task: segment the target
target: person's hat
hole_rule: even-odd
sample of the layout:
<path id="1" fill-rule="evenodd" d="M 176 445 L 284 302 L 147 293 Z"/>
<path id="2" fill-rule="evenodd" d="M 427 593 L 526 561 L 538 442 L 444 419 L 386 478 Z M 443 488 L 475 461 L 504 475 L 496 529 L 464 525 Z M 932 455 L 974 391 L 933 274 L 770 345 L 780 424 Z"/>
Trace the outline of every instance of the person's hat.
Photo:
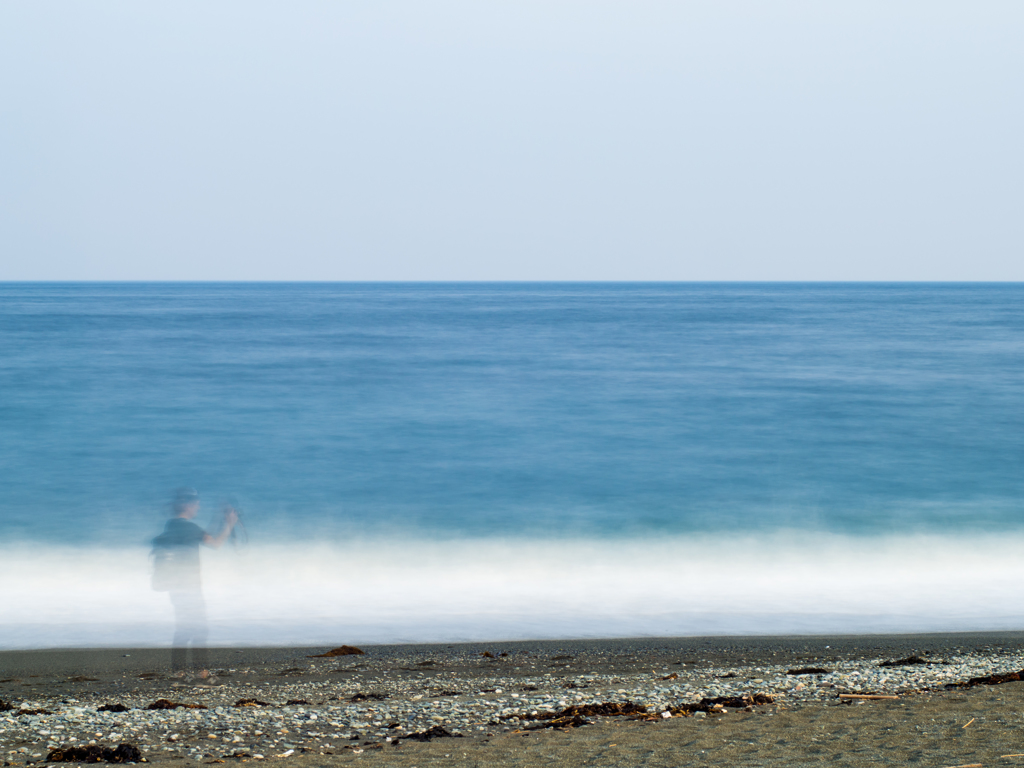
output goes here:
<path id="1" fill-rule="evenodd" d="M 186 487 L 180 487 L 175 492 L 175 505 L 185 505 L 200 501 L 199 500 L 199 494 L 194 488 Z"/>

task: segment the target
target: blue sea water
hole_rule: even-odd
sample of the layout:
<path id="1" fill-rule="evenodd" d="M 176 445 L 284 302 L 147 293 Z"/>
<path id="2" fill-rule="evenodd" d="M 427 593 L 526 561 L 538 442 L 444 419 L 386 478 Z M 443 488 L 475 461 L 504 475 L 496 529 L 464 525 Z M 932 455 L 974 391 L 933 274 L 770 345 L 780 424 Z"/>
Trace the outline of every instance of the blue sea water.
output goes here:
<path id="1" fill-rule="evenodd" d="M 1024 522 L 1024 285 L 700 284 L 9 284 L 0 286 L 0 458 L 4 479 L 0 536 L 75 541 L 124 531 L 144 537 L 177 485 L 193 485 L 212 501 L 231 494 L 244 500 L 252 534 L 345 536 L 369 528 L 413 527 L 423 535 L 451 537 L 520 534 L 602 537 L 794 526 L 853 533 L 912 529 L 1019 528 Z"/>
<path id="2" fill-rule="evenodd" d="M 347 546 L 354 542 L 479 543 L 526 541 L 568 547 L 585 541 L 597 547 L 651 541 L 710 541 L 742 536 L 767 542 L 784 531 L 848 541 L 905 536 L 1016 536 L 1024 531 L 1024 284 L 53 284 L 0 284 L 0 543 L 31 548 L 143 547 L 161 528 L 174 487 L 194 486 L 205 500 L 200 521 L 215 528 L 221 498 L 240 501 L 251 546 Z"/>

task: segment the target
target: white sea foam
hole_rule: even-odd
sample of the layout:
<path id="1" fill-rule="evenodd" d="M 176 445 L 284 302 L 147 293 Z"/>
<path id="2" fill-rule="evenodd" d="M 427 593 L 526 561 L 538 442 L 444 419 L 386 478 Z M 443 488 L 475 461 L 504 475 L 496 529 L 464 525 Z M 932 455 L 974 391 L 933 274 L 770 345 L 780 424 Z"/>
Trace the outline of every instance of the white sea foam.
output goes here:
<path id="1" fill-rule="evenodd" d="M 777 535 L 744 539 L 710 537 L 610 542 L 530 540 L 431 542 L 364 540 L 343 545 L 269 546 L 204 553 L 204 579 L 213 645 L 240 645 L 432 642 L 539 638 L 901 632 L 1020 629 L 1024 622 L 1018 594 L 1024 578 L 1020 541 L 1005 537 L 857 537 Z M 0 553 L 6 576 L 0 607 L 0 648 L 167 645 L 173 630 L 168 596 L 151 590 L 146 549 L 80 549 L 9 545 Z"/>

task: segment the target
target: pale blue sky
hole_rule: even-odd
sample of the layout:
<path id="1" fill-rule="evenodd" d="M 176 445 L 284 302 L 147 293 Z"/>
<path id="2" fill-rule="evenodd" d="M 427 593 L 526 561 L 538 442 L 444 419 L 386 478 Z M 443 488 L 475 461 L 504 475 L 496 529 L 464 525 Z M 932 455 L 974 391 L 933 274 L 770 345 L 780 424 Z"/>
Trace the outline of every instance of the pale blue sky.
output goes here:
<path id="1" fill-rule="evenodd" d="M 373 2 L 49 2 L 10 0 L 0 5 L 0 279 L 487 280 L 1024 280 L 1024 4 L 1017 2 L 681 2 L 532 0 Z"/>

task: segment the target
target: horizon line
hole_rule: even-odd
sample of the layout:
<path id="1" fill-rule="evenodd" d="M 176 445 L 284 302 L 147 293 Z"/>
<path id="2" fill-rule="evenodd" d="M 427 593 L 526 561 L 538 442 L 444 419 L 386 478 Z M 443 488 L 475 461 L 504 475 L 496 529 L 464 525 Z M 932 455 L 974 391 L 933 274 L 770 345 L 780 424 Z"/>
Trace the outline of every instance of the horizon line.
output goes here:
<path id="1" fill-rule="evenodd" d="M 215 284 L 259 284 L 328 285 L 349 284 L 378 285 L 383 284 L 406 285 L 440 285 L 444 284 L 491 285 L 584 285 L 607 284 L 658 285 L 704 284 L 709 285 L 757 285 L 774 284 L 797 285 L 853 284 L 868 285 L 1015 285 L 1024 284 L 1024 280 L 966 280 L 942 279 L 924 280 L 838 279 L 834 280 L 812 279 L 775 279 L 639 280 L 591 279 L 351 279 L 118 279 L 0 279 L 0 285 L 31 285 L 106 284 L 155 284 L 178 285 Z"/>

